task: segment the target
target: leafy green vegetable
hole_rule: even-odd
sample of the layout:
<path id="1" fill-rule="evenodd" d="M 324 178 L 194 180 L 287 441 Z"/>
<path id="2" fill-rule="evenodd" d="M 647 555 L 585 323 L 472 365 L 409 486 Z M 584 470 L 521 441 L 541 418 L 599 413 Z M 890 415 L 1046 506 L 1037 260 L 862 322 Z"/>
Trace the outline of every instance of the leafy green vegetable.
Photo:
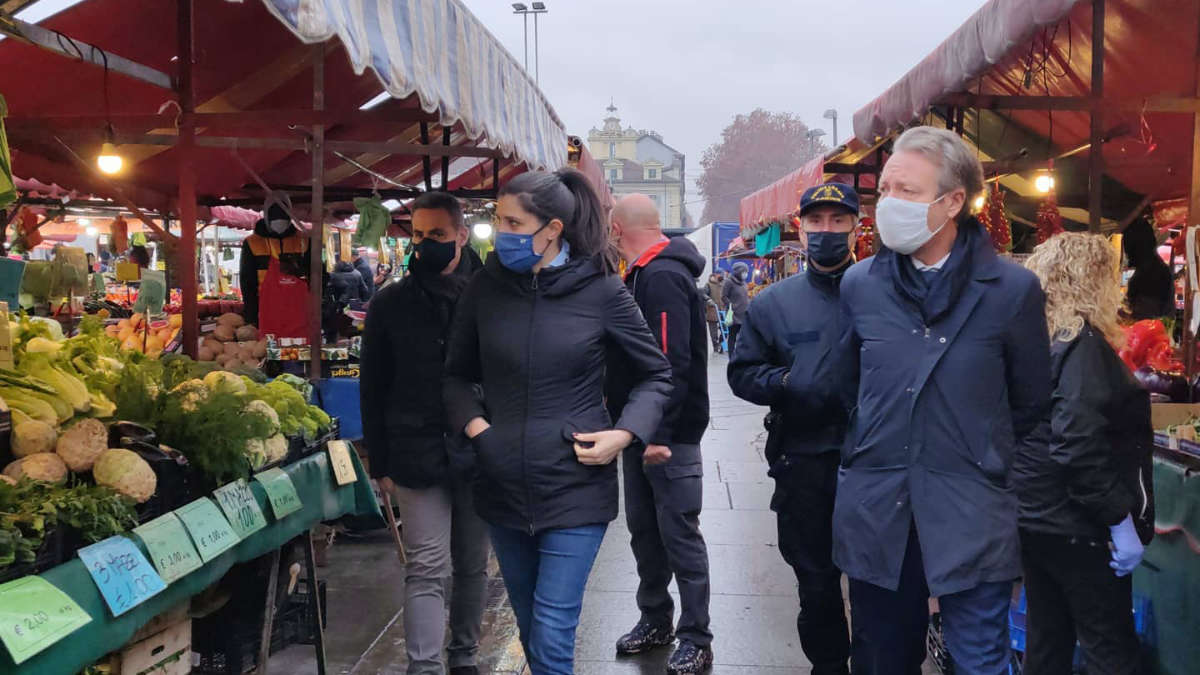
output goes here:
<path id="1" fill-rule="evenodd" d="M 81 484 L 66 486 L 22 479 L 16 486 L 0 483 L 0 569 L 15 563 L 29 563 L 34 561 L 47 533 L 58 525 L 74 528 L 86 543 L 92 543 L 126 531 L 137 525 L 137 515 L 132 501 L 106 487 Z"/>
<path id="2" fill-rule="evenodd" d="M 225 390 L 213 390 L 210 395 L 200 400 L 178 396 L 164 396 L 161 413 L 155 426 L 163 443 L 178 450 L 185 455 L 190 463 L 202 472 L 215 484 L 248 475 L 250 468 L 245 452 L 248 440 L 268 437 L 271 431 L 271 422 L 261 415 L 244 414 L 247 396 Z"/>

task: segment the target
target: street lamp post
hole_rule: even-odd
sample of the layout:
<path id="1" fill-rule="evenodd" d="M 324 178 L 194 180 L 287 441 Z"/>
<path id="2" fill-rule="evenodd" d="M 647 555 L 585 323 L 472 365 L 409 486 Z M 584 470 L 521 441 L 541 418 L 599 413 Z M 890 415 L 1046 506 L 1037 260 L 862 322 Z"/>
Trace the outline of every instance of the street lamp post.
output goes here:
<path id="1" fill-rule="evenodd" d="M 811 128 L 806 132 L 806 136 L 815 151 L 816 146 L 820 138 L 827 134 L 823 129 L 817 128 Z"/>
<path id="2" fill-rule="evenodd" d="M 838 115 L 837 110 L 832 108 L 825 111 L 823 115 L 824 119 L 832 120 L 833 140 L 833 146 L 838 147 L 838 136 L 837 125 Z"/>
<path id="3" fill-rule="evenodd" d="M 524 20 L 525 38 L 525 52 L 524 65 L 526 70 L 528 70 L 528 15 L 533 14 L 535 27 L 534 36 L 535 68 L 535 84 L 540 84 L 540 67 L 538 31 L 538 15 L 549 12 L 544 2 L 531 2 L 532 8 L 528 7 L 525 3 L 513 3 L 514 14 L 522 15 Z"/>

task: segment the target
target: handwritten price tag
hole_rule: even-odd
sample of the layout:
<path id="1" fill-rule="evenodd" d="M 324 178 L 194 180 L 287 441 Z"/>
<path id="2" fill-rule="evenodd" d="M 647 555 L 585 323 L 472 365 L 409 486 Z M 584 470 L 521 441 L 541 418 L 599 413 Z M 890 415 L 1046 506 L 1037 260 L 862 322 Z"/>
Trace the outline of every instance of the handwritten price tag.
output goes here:
<path id="1" fill-rule="evenodd" d="M 119 616 L 165 589 L 165 583 L 131 539 L 117 535 L 78 550 L 79 557 L 84 563 L 114 616 Z"/>
<path id="2" fill-rule="evenodd" d="M 80 627 L 91 622 L 92 618 L 68 595 L 39 576 L 26 576 L 0 586 L 0 639 L 8 650 L 15 664 L 19 664 L 56 643 Z"/>
<path id="3" fill-rule="evenodd" d="M 293 483 L 286 472 L 277 467 L 255 475 L 254 479 L 261 484 L 267 493 L 275 518 L 280 519 L 302 508 L 302 503 Z"/>
<path id="4" fill-rule="evenodd" d="M 202 566 L 202 561 L 181 521 L 172 513 L 167 513 L 132 530 L 145 544 L 150 554 L 152 563 L 163 579 L 168 584 Z"/>
<path id="5" fill-rule="evenodd" d="M 263 513 L 248 483 L 242 478 L 237 481 L 227 484 L 214 491 L 215 496 L 229 522 L 241 538 L 245 538 L 251 534 L 266 527 L 266 521 Z"/>
<path id="6" fill-rule="evenodd" d="M 202 559 L 205 564 L 239 542 L 240 538 L 230 526 L 218 507 L 209 498 L 203 497 L 174 511 L 185 526 Z"/>
<path id="7" fill-rule="evenodd" d="M 331 466 L 333 470 L 336 484 L 340 486 L 355 482 L 358 478 L 350 454 L 351 450 L 347 441 L 341 440 L 334 440 L 327 443 L 327 448 Z"/>

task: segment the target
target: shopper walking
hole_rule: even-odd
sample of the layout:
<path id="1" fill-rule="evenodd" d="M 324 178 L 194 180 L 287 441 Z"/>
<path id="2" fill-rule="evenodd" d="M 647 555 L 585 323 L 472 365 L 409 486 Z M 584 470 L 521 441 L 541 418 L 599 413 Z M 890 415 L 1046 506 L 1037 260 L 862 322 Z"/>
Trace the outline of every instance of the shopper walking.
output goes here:
<path id="1" fill-rule="evenodd" d="M 479 471 L 475 492 L 477 509 L 487 522 L 533 675 L 572 674 L 575 637 L 586 581 L 607 526 L 618 514 L 617 455 L 635 439 L 648 444 L 658 427 L 670 390 L 670 366 L 606 254 L 610 237 L 600 202 L 586 178 L 575 170 L 523 173 L 500 189 L 495 253 L 465 291 L 456 319 L 446 365 L 445 394 L 452 429 L 464 429 L 471 439 Z M 603 404 L 606 351 L 621 352 L 635 377 L 627 406 L 613 424 Z"/>
<path id="2" fill-rule="evenodd" d="M 329 278 L 335 300 L 343 307 L 352 303 L 362 303 L 368 299 L 368 292 L 360 274 L 356 271 L 351 263 L 346 261 L 339 261 L 335 266 L 334 271 Z"/>
<path id="3" fill-rule="evenodd" d="M 732 319 L 729 326 L 728 347 L 730 358 L 734 355 L 735 344 L 749 305 L 749 298 L 747 284 L 749 269 L 745 262 L 739 262 L 734 264 L 732 272 L 724 283 L 722 290 L 722 298 L 725 310 L 732 310 Z"/>
<path id="4" fill-rule="evenodd" d="M 1174 315 L 1176 307 L 1175 298 L 1175 287 L 1170 267 L 1157 255 L 1158 244 L 1153 228 L 1145 218 L 1139 218 L 1128 226 L 1122 236 L 1122 243 L 1125 255 L 1134 272 L 1129 280 L 1126 295 L 1129 312 L 1134 320 L 1155 319 Z"/>
<path id="5" fill-rule="evenodd" d="M 938 597 L 948 646 L 958 673 L 988 675 L 1008 672 L 1008 610 L 1013 581 L 1020 576 L 1017 503 L 1008 473 L 1014 453 L 1040 422 L 1050 403 L 1049 350 L 1042 291 L 1034 274 L 997 256 L 986 233 L 966 208 L 982 188 L 982 170 L 975 152 L 950 131 L 918 126 L 901 134 L 881 175 L 876 221 L 884 248 L 872 258 L 852 267 L 842 280 L 840 304 L 844 318 L 841 358 L 855 411 L 844 450 L 834 513 L 834 561 L 850 578 L 853 636 L 852 667 L 856 673 L 921 673 L 930 595 Z"/>
<path id="6" fill-rule="evenodd" d="M 1049 443 L 1022 448 L 1013 463 L 1014 483 L 1020 499 L 1020 526 L 1029 640 L 1022 670 L 1030 675 L 1070 673 L 1076 642 L 1082 646 L 1087 673 L 1138 674 L 1144 670 L 1133 622 L 1131 577 L 1154 533 L 1152 430 L 1149 395 L 1137 382 L 1114 351 L 1124 338 L 1116 319 L 1121 300 L 1114 250 L 1102 236 L 1065 232 L 1038 246 L 1026 265 L 1039 276 L 1046 295 L 1046 314 L 1052 341 L 1053 408 L 1041 426 L 1039 436 Z"/>
<path id="7" fill-rule="evenodd" d="M 700 443 L 709 421 L 705 303 L 696 284 L 706 262 L 693 243 L 685 237 L 669 239 L 662 232 L 657 205 L 643 194 L 623 196 L 611 214 L 613 236 L 627 265 L 625 283 L 646 318 L 656 343 L 671 363 L 672 390 L 661 421 L 646 443 L 633 442 L 623 453 L 625 511 L 640 580 L 637 601 L 642 616 L 632 630 L 616 642 L 618 656 L 634 655 L 671 644 L 677 634 L 680 642 L 667 661 L 668 674 L 697 674 L 711 667 L 713 660 L 709 622 L 709 581 L 707 548 L 699 527 L 703 475 Z M 614 358 L 608 367 L 607 404 L 612 417 L 621 418 L 630 394 L 643 375 Z M 674 604 L 668 588 L 673 576 L 679 589 L 681 610 L 677 629 L 674 622 Z"/>
<path id="8" fill-rule="evenodd" d="M 714 271 L 709 277 L 704 289 L 706 301 L 705 306 L 705 314 L 711 340 L 713 353 L 720 353 L 724 352 L 720 326 L 722 310 L 722 289 L 723 281 L 720 271 Z"/>
<path id="9" fill-rule="evenodd" d="M 447 428 L 442 391 L 442 365 L 451 322 L 464 287 L 483 265 L 468 242 L 468 232 L 458 200 L 449 194 L 434 192 L 420 196 L 411 204 L 414 251 L 410 275 L 382 289 L 369 305 L 363 338 L 361 361 L 361 408 L 371 476 L 377 479 L 381 489 L 393 494 L 403 526 L 402 537 L 408 559 L 406 565 L 404 624 L 410 675 L 442 675 L 446 621 L 446 595 L 450 593 L 448 663 L 451 675 L 477 674 L 477 654 L 486 599 L 486 569 L 489 552 L 486 526 L 475 512 L 472 495 L 463 475 L 469 468 L 469 453 L 460 428 Z M 357 271 L 348 272 L 362 284 Z"/>
<path id="10" fill-rule="evenodd" d="M 779 550 L 797 576 L 800 605 L 796 629 L 814 675 L 847 674 L 850 643 L 841 584 L 841 571 L 832 560 L 833 514 L 840 454 L 848 420 L 839 395 L 834 355 L 840 338 L 838 301 L 841 278 L 853 262 L 851 247 L 857 232 L 858 196 L 852 187 L 831 183 L 807 189 L 800 202 L 801 242 L 806 248 L 807 270 L 770 286 L 751 302 L 739 339 L 740 347 L 729 363 L 728 378 L 732 392 L 743 399 L 772 408 L 765 421 L 767 428 L 766 456 L 776 488 L 770 506 L 777 514 Z"/>
<path id="11" fill-rule="evenodd" d="M 364 248 L 357 248 L 354 253 L 353 264 L 355 270 L 359 273 L 363 280 L 367 293 L 367 299 L 370 299 L 374 294 L 375 290 L 374 275 L 371 269 L 367 256 L 367 250 Z"/>

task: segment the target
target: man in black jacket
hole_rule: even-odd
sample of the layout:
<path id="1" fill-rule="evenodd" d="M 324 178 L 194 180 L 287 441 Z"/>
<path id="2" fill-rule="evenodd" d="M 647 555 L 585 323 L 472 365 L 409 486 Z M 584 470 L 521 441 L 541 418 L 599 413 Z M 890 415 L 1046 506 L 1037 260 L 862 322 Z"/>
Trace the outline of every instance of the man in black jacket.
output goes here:
<path id="1" fill-rule="evenodd" d="M 442 395 L 442 369 L 446 342 L 460 293 L 483 264 L 467 244 L 468 232 L 459 202 L 450 194 L 433 192 L 420 196 L 411 206 L 414 249 L 409 276 L 381 290 L 370 303 L 364 332 L 361 362 L 361 409 L 371 477 L 377 478 L 380 488 L 394 495 L 403 525 L 403 538 L 407 554 L 404 622 L 410 675 L 440 675 L 444 672 L 442 652 L 446 625 L 445 596 L 453 576 L 449 618 L 451 636 L 447 652 L 451 675 L 477 674 L 476 658 L 486 597 L 486 568 L 489 550 L 486 526 L 475 512 L 470 487 L 461 477 L 467 454 L 461 432 L 448 430 Z"/>
<path id="2" fill-rule="evenodd" d="M 637 599 L 642 615 L 635 628 L 617 642 L 618 655 L 636 654 L 673 643 L 674 606 L 667 588 L 673 575 L 678 585 L 682 608 L 678 628 L 679 645 L 668 660 L 668 673 L 699 673 L 711 666 L 712 656 L 709 623 L 709 584 L 707 548 L 698 526 L 702 497 L 702 462 L 699 444 L 709 420 L 705 304 L 695 282 L 704 269 L 704 258 L 687 238 L 666 239 L 660 227 L 657 207 L 647 196 L 636 194 L 622 198 L 612 212 L 612 227 L 619 249 L 628 266 L 625 281 L 672 369 L 673 390 L 661 423 L 646 445 L 633 444 L 624 451 L 623 461 L 626 513 L 640 580 Z M 615 420 L 626 403 L 631 385 L 628 368 L 612 362 L 608 375 L 608 405 Z"/>
<path id="3" fill-rule="evenodd" d="M 832 518 L 841 446 L 845 435 L 847 417 L 836 388 L 837 375 L 831 353 L 839 338 L 838 305 L 840 277 L 854 260 L 851 253 L 857 227 L 858 196 L 850 186 L 832 183 L 808 189 L 801 197 L 801 240 L 807 251 L 807 270 L 768 287 L 751 303 L 727 371 L 732 392 L 751 402 L 772 407 L 765 421 L 768 431 L 766 455 L 776 487 L 770 506 L 778 515 L 779 550 L 797 576 L 801 608 L 797 623 L 802 648 L 813 665 L 813 675 L 848 673 L 849 639 L 840 582 L 841 573 L 832 560 Z"/>

